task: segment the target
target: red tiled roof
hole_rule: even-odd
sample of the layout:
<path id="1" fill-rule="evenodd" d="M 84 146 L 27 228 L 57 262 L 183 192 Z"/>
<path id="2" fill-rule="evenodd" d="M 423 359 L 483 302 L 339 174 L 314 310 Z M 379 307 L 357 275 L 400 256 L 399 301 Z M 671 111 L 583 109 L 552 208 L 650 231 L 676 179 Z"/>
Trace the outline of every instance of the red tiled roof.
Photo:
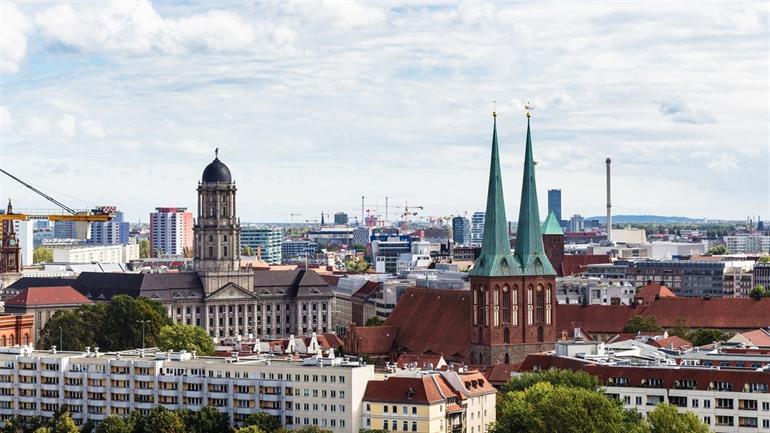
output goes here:
<path id="1" fill-rule="evenodd" d="M 442 357 L 440 354 L 415 354 L 403 353 L 397 358 L 396 364 L 398 368 L 404 368 L 408 365 L 414 363 L 416 364 L 418 368 L 422 368 L 426 366 L 431 365 L 436 369 L 441 361 Z"/>
<path id="2" fill-rule="evenodd" d="M 445 359 L 467 359 L 470 345 L 471 315 L 470 292 L 466 290 L 432 289 L 412 287 L 405 292 L 386 321 L 386 325 L 390 325 L 398 328 L 396 339 L 397 348 L 412 353 L 430 353 L 443 355 Z"/>
<path id="3" fill-rule="evenodd" d="M 446 408 L 447 413 L 451 413 L 460 412 L 462 411 L 462 407 L 457 404 L 448 404 Z"/>
<path id="4" fill-rule="evenodd" d="M 741 333 L 740 335 L 750 341 L 753 345 L 758 346 L 770 346 L 770 333 L 769 333 L 763 329 L 757 329 L 757 330 Z"/>
<path id="5" fill-rule="evenodd" d="M 326 349 L 331 348 L 336 349 L 344 344 L 341 338 L 335 334 L 329 333 L 325 333 L 323 334 L 317 335 L 317 340 L 319 344 L 322 348 Z"/>
<path id="6" fill-rule="evenodd" d="M 645 303 L 650 303 L 658 298 L 671 297 L 677 297 L 668 287 L 664 286 L 659 283 L 649 283 L 639 290 L 635 297 L 636 298 L 643 298 Z"/>
<path id="7" fill-rule="evenodd" d="M 650 345 L 666 349 L 680 350 L 692 348 L 693 347 L 692 343 L 680 337 L 676 336 L 672 336 L 670 337 L 658 340 L 650 340 L 649 343 Z"/>
<path id="8" fill-rule="evenodd" d="M 492 384 L 496 386 L 499 386 L 509 381 L 511 378 L 512 373 L 518 371 L 519 364 L 497 364 L 486 367 L 483 373 L 487 380 Z"/>
<path id="9" fill-rule="evenodd" d="M 346 350 L 359 354 L 386 354 L 390 352 L 393 347 L 394 342 L 398 332 L 398 328 L 394 326 L 370 326 L 366 327 L 356 326 L 350 330 L 348 337 L 348 345 L 345 346 Z"/>
<path id="10" fill-rule="evenodd" d="M 9 306 L 39 306 L 62 305 L 73 305 L 90 304 L 94 302 L 92 301 L 70 286 L 60 286 L 56 287 L 30 287 L 24 290 L 17 295 L 7 300 L 5 304 Z"/>
<path id="11" fill-rule="evenodd" d="M 340 276 L 336 275 L 321 275 L 322 278 L 331 286 L 332 286 L 336 287 L 340 278 Z"/>
<path id="12" fill-rule="evenodd" d="M 568 276 L 584 272 L 587 265 L 596 264 L 612 263 L 611 259 L 609 255 L 564 255 L 562 263 L 562 276 Z"/>
<path id="13" fill-rule="evenodd" d="M 374 281 L 368 281 L 351 296 L 354 298 L 358 298 L 362 300 L 366 299 L 370 295 L 374 294 L 379 287 L 380 287 L 381 283 Z"/>
<path id="14" fill-rule="evenodd" d="M 721 298 L 717 299 L 674 297 L 664 297 L 648 304 L 634 307 L 622 305 L 558 305 L 556 311 L 557 330 L 570 331 L 578 326 L 592 333 L 617 334 L 622 332 L 629 319 L 637 315 L 655 316 L 658 324 L 666 329 L 678 326 L 677 320 L 685 318 L 687 328 L 705 328 L 733 330 L 738 329 L 755 329 L 767 327 L 770 323 L 770 298 L 764 298 L 757 300 L 750 298 Z"/>
<path id="15" fill-rule="evenodd" d="M 383 381 L 370 380 L 367 385 L 363 399 L 366 401 L 371 401 L 401 403 L 410 403 L 431 404 L 447 400 L 446 397 L 455 395 L 454 391 L 446 384 L 440 375 L 425 375 L 421 376 L 393 376 L 389 377 Z"/>

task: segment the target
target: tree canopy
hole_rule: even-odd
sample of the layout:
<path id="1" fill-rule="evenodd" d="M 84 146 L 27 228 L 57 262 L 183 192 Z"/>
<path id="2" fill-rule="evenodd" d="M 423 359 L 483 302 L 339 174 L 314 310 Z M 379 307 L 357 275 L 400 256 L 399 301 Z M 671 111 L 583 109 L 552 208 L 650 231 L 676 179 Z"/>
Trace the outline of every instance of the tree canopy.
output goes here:
<path id="1" fill-rule="evenodd" d="M 381 326 L 384 324 L 384 320 L 378 316 L 374 316 L 366 320 L 365 326 Z"/>
<path id="2" fill-rule="evenodd" d="M 33 250 L 33 263 L 45 263 L 53 261 L 53 253 L 52 249 L 44 247 L 38 247 Z"/>
<path id="3" fill-rule="evenodd" d="M 74 310 L 59 310 L 49 319 L 41 332 L 39 347 L 46 348 L 62 343 L 62 350 L 85 350 L 85 347 L 99 347 L 105 351 L 114 351 L 132 349 L 142 346 L 142 327 L 144 326 L 145 347 L 159 346 L 159 336 L 161 327 L 172 324 L 164 307 L 158 302 L 143 298 L 135 298 L 125 295 L 120 295 L 112 298 L 109 303 L 102 303 L 83 305 Z M 144 325 L 140 321 L 145 321 Z"/>
<path id="4" fill-rule="evenodd" d="M 712 247 L 708 250 L 706 254 L 709 255 L 724 255 L 728 253 L 728 251 L 725 245 L 715 245 L 717 246 Z"/>
<path id="5" fill-rule="evenodd" d="M 630 319 L 623 331 L 628 333 L 649 332 L 661 332 L 662 330 L 661 326 L 657 322 L 655 316 L 650 316 L 638 315 Z"/>
<path id="6" fill-rule="evenodd" d="M 653 410 L 648 413 L 647 418 L 650 428 L 650 433 L 673 433 L 677 432 L 686 433 L 709 433 L 710 429 L 698 416 L 691 412 L 679 412 L 675 406 L 667 403 L 663 403 L 657 405 Z"/>
<path id="7" fill-rule="evenodd" d="M 212 355 L 215 351 L 215 347 L 211 338 L 204 329 L 198 326 L 177 323 L 169 325 L 165 325 L 160 329 L 159 340 L 159 348 L 162 350 L 175 350 L 173 351 L 185 350 L 189 352 L 195 351 L 198 355 Z"/>
<path id="8" fill-rule="evenodd" d="M 150 256 L 150 243 L 148 239 L 142 239 L 138 241 L 140 258 L 149 258 Z"/>
<path id="9" fill-rule="evenodd" d="M 500 388 L 502 393 L 526 390 L 535 384 L 541 382 L 546 382 L 556 386 L 564 386 L 572 388 L 580 388 L 593 391 L 599 389 L 600 384 L 597 378 L 585 372 L 577 371 L 552 369 L 535 372 L 528 372 L 512 378 Z"/>
<path id="10" fill-rule="evenodd" d="M 724 341 L 728 339 L 728 335 L 721 331 L 714 329 L 699 329 L 695 331 L 690 333 L 690 337 L 689 341 L 695 346 L 701 346 L 711 344 L 716 341 Z"/>
<path id="11" fill-rule="evenodd" d="M 244 426 L 254 426 L 264 433 L 272 433 L 281 428 L 280 420 L 270 414 L 263 412 L 255 412 L 247 417 L 244 422 Z"/>
<path id="12" fill-rule="evenodd" d="M 770 297 L 770 290 L 767 289 L 764 285 L 758 284 L 756 285 L 755 285 L 750 293 L 750 297 L 757 298 L 766 297 Z"/>

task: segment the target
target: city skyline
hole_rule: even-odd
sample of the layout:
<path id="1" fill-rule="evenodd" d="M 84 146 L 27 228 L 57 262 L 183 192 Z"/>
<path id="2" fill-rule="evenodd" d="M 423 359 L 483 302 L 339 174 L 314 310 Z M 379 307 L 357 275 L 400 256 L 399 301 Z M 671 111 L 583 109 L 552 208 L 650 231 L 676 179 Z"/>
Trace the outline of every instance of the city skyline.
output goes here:
<path id="1" fill-rule="evenodd" d="M 404 200 L 426 207 L 423 215 L 445 215 L 482 210 L 491 130 L 492 98 L 498 101 L 501 161 L 508 215 L 517 215 L 525 132 L 524 101 L 535 102 L 531 133 L 538 146 L 539 201 L 546 204 L 547 189 L 562 189 L 564 220 L 576 212 L 586 216 L 604 215 L 604 158 L 613 159 L 613 213 L 670 215 L 741 220 L 750 215 L 769 215 L 767 68 L 767 7 L 751 3 L 703 7 L 624 5 L 589 8 L 567 5 L 382 6 L 355 3 L 327 4 L 317 10 L 298 4 L 229 5 L 227 10 L 200 4 L 153 3 L 115 3 L 91 7 L 5 3 L 3 7 L 1 132 L 3 167 L 75 208 L 113 204 L 125 212 L 127 221 L 146 220 L 157 205 L 195 208 L 195 183 L 218 146 L 222 160 L 231 167 L 241 198 L 238 211 L 243 221 L 289 222 L 291 213 L 302 213 L 296 220 L 319 219 L 320 211 L 360 216 L 360 195 L 368 196 L 367 209 L 390 196 L 391 221 Z M 15 208 L 51 208 L 50 204 L 6 177 L 0 183 L 2 197 L 13 196 Z"/>

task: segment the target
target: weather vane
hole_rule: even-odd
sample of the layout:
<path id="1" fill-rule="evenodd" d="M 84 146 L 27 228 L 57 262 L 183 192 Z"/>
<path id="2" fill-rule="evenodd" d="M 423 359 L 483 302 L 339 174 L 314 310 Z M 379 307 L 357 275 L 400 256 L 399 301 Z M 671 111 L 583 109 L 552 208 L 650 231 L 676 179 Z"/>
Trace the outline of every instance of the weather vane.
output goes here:
<path id="1" fill-rule="evenodd" d="M 531 102 L 527 102 L 524 107 L 525 109 L 526 117 L 529 118 L 531 117 L 531 111 L 534 110 L 535 107 L 534 106 Z"/>
<path id="2" fill-rule="evenodd" d="M 219 151 L 218 147 L 216 148 L 215 149 L 215 159 L 218 159 L 218 149 Z"/>

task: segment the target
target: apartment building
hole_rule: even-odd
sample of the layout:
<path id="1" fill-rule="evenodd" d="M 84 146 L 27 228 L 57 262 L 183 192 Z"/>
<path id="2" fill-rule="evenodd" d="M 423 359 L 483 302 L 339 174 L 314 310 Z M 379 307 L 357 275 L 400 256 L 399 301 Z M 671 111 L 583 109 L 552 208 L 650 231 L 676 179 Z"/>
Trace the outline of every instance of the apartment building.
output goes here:
<path id="1" fill-rule="evenodd" d="M 178 352 L 129 351 L 114 353 L 101 353 L 97 351 L 75 352 L 37 351 L 28 346 L 0 348 L 0 422 L 16 416 L 40 416 L 49 419 L 60 405 L 65 406 L 78 424 L 91 420 L 97 423 L 110 415 L 123 416 L 135 410 L 146 414 L 155 406 L 160 405 L 172 410 L 183 408 L 198 410 L 209 404 L 229 416 L 231 424 L 237 425 L 250 414 L 259 411 L 275 416 L 287 427 L 314 425 L 337 432 L 357 431 L 361 428 L 363 395 L 368 381 L 373 377 L 373 366 L 340 358 L 311 357 L 300 361 L 258 355 L 232 358 L 196 357 L 194 353 Z"/>
<path id="2" fill-rule="evenodd" d="M 480 372 L 454 371 L 444 371 L 402 370 L 382 381 L 369 381 L 363 400 L 363 426 L 367 429 L 380 429 L 395 432 L 443 433 L 484 433 L 496 418 L 495 408 L 496 391 Z"/>
<path id="3" fill-rule="evenodd" d="M 764 235 L 734 235 L 730 236 L 725 236 L 724 239 L 725 244 L 729 253 L 734 254 L 766 253 L 770 253 L 770 236 Z"/>
<path id="4" fill-rule="evenodd" d="M 614 348 L 615 356 L 603 352 L 603 343 L 587 342 L 558 342 L 555 355 L 547 354 L 530 355 L 521 366 L 520 371 L 534 371 L 555 368 L 585 371 L 599 378 L 605 393 L 621 401 L 626 408 L 636 410 L 645 415 L 654 409 L 657 404 L 666 402 L 678 407 L 680 411 L 692 411 L 716 433 L 760 432 L 770 432 L 770 356 L 767 351 L 731 349 L 708 351 L 691 351 L 687 354 L 665 358 L 672 360 L 677 359 L 673 366 L 665 360 L 645 363 L 641 358 L 635 360 L 628 358 L 622 363 L 617 362 L 619 350 Z M 567 346 L 580 344 L 580 355 L 571 354 Z"/>

